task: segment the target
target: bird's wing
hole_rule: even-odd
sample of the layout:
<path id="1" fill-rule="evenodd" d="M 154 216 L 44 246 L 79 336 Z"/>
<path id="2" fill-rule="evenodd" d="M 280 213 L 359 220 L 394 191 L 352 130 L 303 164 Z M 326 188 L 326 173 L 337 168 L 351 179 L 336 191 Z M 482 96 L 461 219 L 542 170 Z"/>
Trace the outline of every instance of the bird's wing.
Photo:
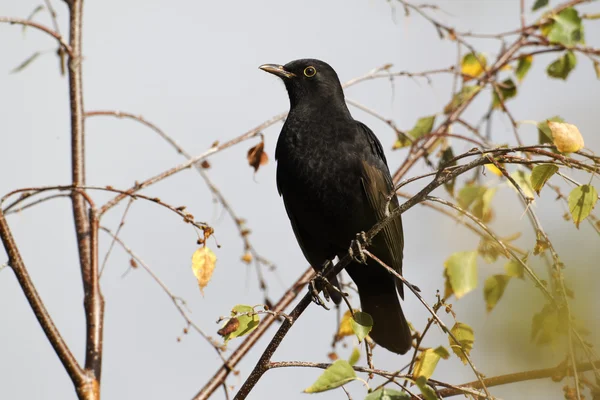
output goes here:
<path id="1" fill-rule="evenodd" d="M 375 154 L 383 163 L 380 162 L 375 165 L 367 160 L 362 162 L 362 176 L 361 180 L 363 192 L 372 211 L 377 222 L 386 217 L 386 211 L 387 197 L 393 190 L 393 183 L 387 167 L 385 157 L 380 143 L 369 128 L 363 124 L 359 124 L 368 136 L 372 148 Z M 404 243 L 401 216 L 396 217 L 379 233 L 374 242 L 374 250 L 380 258 L 399 273 L 402 274 L 402 263 Z M 390 213 L 397 209 L 399 205 L 397 197 L 393 196 L 389 202 L 388 209 Z M 403 286 L 400 280 L 396 280 L 396 284 L 401 297 L 403 297 Z M 381 244 L 377 245 L 378 240 Z"/>

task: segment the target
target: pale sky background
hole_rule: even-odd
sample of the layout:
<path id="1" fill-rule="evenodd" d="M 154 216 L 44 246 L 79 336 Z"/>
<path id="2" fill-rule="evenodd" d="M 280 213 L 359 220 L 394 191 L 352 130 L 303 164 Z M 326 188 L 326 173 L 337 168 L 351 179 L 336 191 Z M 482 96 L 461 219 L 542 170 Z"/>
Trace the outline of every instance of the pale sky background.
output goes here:
<path id="1" fill-rule="evenodd" d="M 258 65 L 308 57 L 329 61 L 343 82 L 389 62 L 396 70 L 419 71 L 450 66 L 456 60 L 455 44 L 440 40 L 431 25 L 416 15 L 406 18 L 400 7 L 394 13 L 386 0 L 275 2 L 109 0 L 85 3 L 83 59 L 86 110 L 113 109 L 139 114 L 158 125 L 194 155 L 204 152 L 215 140 L 228 141 L 289 107 L 284 87 L 276 78 L 257 69 Z M 214 351 L 193 331 L 177 343 L 185 324 L 168 298 L 142 269 L 126 273 L 130 258 L 118 247 L 113 253 L 101 281 L 106 307 L 102 394 L 105 399 L 191 399 L 221 365 Z M 262 303 L 254 269 L 241 262 L 242 244 L 232 222 L 212 200 L 210 192 L 195 171 L 187 170 L 143 192 L 175 205 L 186 205 L 196 219 L 213 224 L 220 249 L 208 242 L 220 259 L 203 298 L 190 269 L 190 257 L 197 246 L 195 234 L 180 218 L 146 201 L 135 202 L 120 236 L 192 310 L 192 319 L 211 335 L 216 336 L 216 320 L 237 304 Z M 54 40 L 37 31 L 4 24 L 0 26 L 0 194 L 21 187 L 70 183 L 68 83 L 59 73 Z M 276 300 L 307 266 L 297 245 L 275 186 L 274 148 L 281 123 L 266 130 L 266 150 L 272 160 L 255 175 L 246 160 L 246 151 L 259 140 L 246 141 L 211 158 L 209 173 L 240 216 L 247 219 L 255 249 L 277 265 L 276 274 L 268 273 L 271 299 Z M 69 200 L 60 199 L 8 218 L 28 269 L 57 326 L 79 360 L 83 359 L 85 330 L 80 276 Z M 481 289 L 485 277 L 503 271 L 503 261 L 490 266 L 479 259 L 481 286 L 453 305 L 459 319 L 473 326 L 476 336 L 473 361 L 488 376 L 557 365 L 563 358 L 562 348 L 534 348 L 529 341 L 531 319 L 544 303 L 530 281 L 512 281 L 496 310 L 487 314 Z M 0 271 L 0 399 L 75 399 L 73 387 L 32 313 L 10 269 Z M 87 122 L 87 183 L 125 188 L 183 161 L 160 137 L 136 122 L 100 117 Z M 517 120 L 541 120 L 558 114 L 579 127 L 590 149 L 600 150 L 597 131 L 600 88 L 589 60 L 582 58 L 567 82 L 548 79 L 543 72 L 556 55 L 537 57 L 517 99 L 507 103 Z M 461 226 L 421 206 L 404 214 L 406 277 L 421 288 L 427 301 L 434 303 L 436 289 L 443 290 L 443 262 L 452 252 L 476 249 L 479 240 Z M 587 321 L 597 343 L 600 324 L 595 316 L 598 248 L 595 234 L 585 222 L 579 231 L 561 218 L 565 208 L 546 190 L 536 206 L 548 232 L 562 256 L 571 285 L 576 291 L 575 312 Z M 408 130 L 419 117 L 439 112 L 449 100 L 451 78 L 435 77 L 431 87 L 424 80 L 397 79 L 393 92 L 387 80 L 369 81 L 347 90 L 348 97 L 374 109 Z M 436 17 L 460 29 L 493 34 L 519 27 L 519 0 L 430 0 L 444 9 Z M 287 336 L 272 360 L 327 361 L 336 314 L 311 305 Z M 250 395 L 251 399 L 306 399 L 302 392 L 322 371 L 310 369 L 282 369 L 268 372 Z M 532 249 L 535 239 L 512 190 L 502 184 L 494 204 L 497 217 L 491 226 L 503 236 L 523 232 L 516 244 Z M 561 385 L 546 380 L 492 388 L 492 394 L 502 398 L 563 399 Z M 385 124 L 353 108 L 355 117 L 367 123 L 383 142 L 392 171 L 403 161 L 407 150 L 391 152 L 394 134 Z M 476 379 L 471 370 L 454 357 L 440 363 L 433 378 L 458 384 Z M 273 334 L 273 327 L 238 367 L 240 375 L 227 381 L 239 388 Z M 0 15 L 25 18 L 40 2 L 1 0 Z M 410 321 L 421 330 L 429 314 L 409 293 L 403 307 Z M 393 370 L 405 365 L 410 358 L 375 349 L 375 366 Z M 506 118 L 495 115 L 493 133 L 495 141 L 515 143 Z M 48 52 L 19 74 L 8 72 L 37 50 Z M 472 40 L 490 59 L 500 50 L 498 41 Z M 600 46 L 598 22 L 585 22 L 588 44 Z M 116 229 L 125 203 L 104 218 L 102 224 Z M 447 345 L 447 339 L 434 328 L 423 345 Z M 367 391 L 358 381 L 346 385 L 355 399 L 363 399 Z M 64 35 L 67 31 L 65 4 L 54 0 Z M 478 103 L 466 114 L 473 121 L 487 109 L 487 100 Z M 536 128 L 527 125 L 521 129 L 525 143 L 536 143 Z M 325 399 L 346 399 L 341 389 L 316 396 Z M 49 15 L 40 12 L 35 19 L 50 26 Z M 339 356 L 348 358 L 352 347 L 338 349 Z M 583 7 L 589 13 L 600 11 L 598 3 Z M 415 193 L 426 181 L 407 187 Z M 102 255 L 110 241 L 102 235 Z M 532 265 L 542 274 L 544 269 L 536 259 Z M 428 171 L 420 165 L 409 176 Z M 0 251 L 0 265 L 8 261 L 4 251 Z M 469 146 L 458 144 L 454 151 L 469 150 Z M 97 204 L 108 196 L 94 193 Z M 224 398 L 221 389 L 212 398 Z"/>

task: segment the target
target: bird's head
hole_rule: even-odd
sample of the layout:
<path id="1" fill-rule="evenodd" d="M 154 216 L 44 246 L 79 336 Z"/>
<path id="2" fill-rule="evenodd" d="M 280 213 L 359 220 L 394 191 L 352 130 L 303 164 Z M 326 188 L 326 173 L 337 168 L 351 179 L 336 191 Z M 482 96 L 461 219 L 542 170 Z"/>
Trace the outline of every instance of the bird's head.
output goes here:
<path id="1" fill-rule="evenodd" d="M 344 94 L 338 76 L 332 67 L 326 63 L 322 61 L 314 59 L 298 59 L 290 62 L 284 65 L 270 64 L 263 64 L 258 68 L 275 75 L 282 79 L 288 92 L 292 108 L 300 104 L 312 104 L 316 105 L 328 103 L 339 103 L 344 104 Z"/>

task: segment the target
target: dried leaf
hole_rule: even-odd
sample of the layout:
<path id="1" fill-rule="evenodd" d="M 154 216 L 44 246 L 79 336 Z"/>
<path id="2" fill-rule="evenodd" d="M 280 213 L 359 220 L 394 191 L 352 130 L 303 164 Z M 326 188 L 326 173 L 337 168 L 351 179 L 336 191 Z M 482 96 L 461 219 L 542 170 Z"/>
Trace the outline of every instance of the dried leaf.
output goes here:
<path id="1" fill-rule="evenodd" d="M 565 153 L 570 153 L 578 151 L 584 147 L 584 141 L 582 136 L 578 129 L 575 125 L 567 123 L 548 121 L 548 126 L 551 131 L 553 143 L 554 143 L 559 151 Z"/>
<path id="2" fill-rule="evenodd" d="M 253 147 L 248 150 L 247 157 L 250 166 L 254 168 L 255 173 L 258 171 L 259 167 L 268 163 L 268 157 L 264 150 L 264 141 L 261 141 L 260 143 Z"/>
<path id="3" fill-rule="evenodd" d="M 236 318 L 234 317 L 230 319 L 229 319 L 225 325 L 220 329 L 216 332 L 221 336 L 225 336 L 230 334 L 234 332 L 238 329 L 240 325 L 240 321 Z"/>
<path id="4" fill-rule="evenodd" d="M 352 320 L 352 314 L 349 310 L 344 313 L 340 322 L 340 325 L 336 334 L 336 340 L 338 340 L 342 338 L 343 337 L 350 336 L 354 335 L 354 333 L 351 322 Z"/>
<path id="5" fill-rule="evenodd" d="M 197 249 L 192 256 L 192 270 L 197 279 L 202 295 L 204 295 L 203 289 L 206 287 L 212 276 L 216 261 L 216 256 L 210 248 L 204 246 Z"/>
<path id="6" fill-rule="evenodd" d="M 233 329 L 228 329 L 224 336 L 224 342 L 227 343 L 228 341 L 237 337 L 243 336 L 253 331 L 258 325 L 260 321 L 259 315 L 257 314 L 252 306 L 239 304 L 233 307 L 231 314 L 232 318 L 228 321 L 220 331 L 226 329 L 233 319 L 238 322 L 233 322 Z"/>

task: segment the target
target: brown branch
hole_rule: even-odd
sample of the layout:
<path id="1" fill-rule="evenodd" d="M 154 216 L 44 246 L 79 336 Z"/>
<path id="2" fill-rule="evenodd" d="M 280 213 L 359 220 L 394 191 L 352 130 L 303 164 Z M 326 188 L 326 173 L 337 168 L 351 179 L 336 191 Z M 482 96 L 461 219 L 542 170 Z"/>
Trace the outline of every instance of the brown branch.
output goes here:
<path id="1" fill-rule="evenodd" d="M 51 36 L 58 41 L 59 45 L 66 51 L 69 56 L 73 56 L 73 52 L 71 46 L 65 42 L 64 38 L 56 31 L 50 28 L 38 23 L 29 20 L 17 18 L 5 17 L 0 17 L 0 23 L 6 23 L 32 27 L 45 33 Z"/>
<path id="2" fill-rule="evenodd" d="M 244 246 L 244 250 L 250 252 L 257 264 L 257 269 L 262 265 L 270 266 L 274 265 L 259 253 L 251 242 L 242 218 L 240 218 L 231 205 L 218 188 L 212 181 L 207 173 L 199 163 L 194 163 L 194 167 L 204 180 L 206 184 L 213 194 L 214 197 L 218 200 L 229 215 L 235 224 Z M 190 161 L 194 157 L 189 153 L 164 131 L 156 125 L 145 119 L 143 116 L 117 110 L 97 110 L 95 111 L 89 111 L 85 113 L 85 117 L 110 116 L 118 118 L 127 118 L 144 125 L 164 139 L 177 153 L 182 155 Z M 262 276 L 260 269 L 258 271 L 260 287 L 266 287 L 266 283 Z"/>
<path id="3" fill-rule="evenodd" d="M 91 381 L 82 368 L 78 364 L 75 358 L 54 324 L 47 310 L 30 277 L 11 232 L 2 210 L 0 208 L 0 237 L 9 258 L 8 264 L 13 270 L 21 288 L 45 334 L 60 360 L 78 392 L 83 388 L 90 385 Z"/>
<path id="4" fill-rule="evenodd" d="M 485 385 L 488 387 L 498 386 L 512 383 L 547 378 L 551 378 L 560 380 L 565 376 L 573 376 L 573 369 L 561 365 L 556 367 L 522 372 L 503 375 L 483 379 Z M 460 388 L 467 388 L 480 389 L 482 384 L 478 381 L 471 382 L 459 385 L 455 388 L 444 389 L 437 392 L 442 398 L 463 394 Z M 589 362 L 576 364 L 577 371 L 586 371 L 591 370 L 595 367 L 600 367 L 600 360 L 593 363 Z M 419 398 L 423 398 L 421 395 Z"/>
<path id="5" fill-rule="evenodd" d="M 467 351 L 462 344 L 448 328 L 438 316 L 435 310 L 430 306 L 427 303 L 415 288 L 415 287 L 408 282 L 405 278 L 392 268 L 386 264 L 377 257 L 367 250 L 363 252 L 369 257 L 377 262 L 389 272 L 403 282 L 405 286 L 409 288 L 411 291 L 429 312 L 440 328 L 459 346 L 463 356 L 464 357 L 481 384 L 481 388 L 485 391 L 486 397 L 491 399 L 491 395 L 482 379 L 483 375 L 478 372 Z M 428 200 L 429 197 L 425 196 Z"/>
<path id="6" fill-rule="evenodd" d="M 104 302 L 100 290 L 98 272 L 98 220 L 99 214 L 93 209 L 88 213 L 83 189 L 74 189 L 72 193 L 73 212 L 79 255 L 84 295 L 84 303 L 86 323 L 86 341 L 85 364 L 86 372 L 93 377 L 93 385 L 90 391 L 79 395 L 86 399 L 100 399 L 100 384 L 102 361 L 102 341 Z M 83 0 L 72 0 L 68 3 L 69 9 L 69 41 L 71 49 L 68 59 L 68 70 L 71 128 L 71 155 L 72 183 L 75 188 L 85 186 L 85 141 L 82 72 L 82 34 Z"/>
<path id="7" fill-rule="evenodd" d="M 134 193 L 181 171 L 190 167 L 214 154 L 230 147 L 236 144 L 259 135 L 265 129 L 285 119 L 287 112 L 283 112 L 265 121 L 256 127 L 239 136 L 224 143 L 213 147 L 205 152 L 188 160 L 188 161 L 147 179 L 130 188 L 127 192 Z M 390 77 L 390 74 L 385 75 L 379 73 L 390 69 L 391 63 L 374 69 L 362 76 L 352 79 L 343 84 L 343 89 L 367 80 Z M 416 73 L 401 72 L 394 74 L 398 76 L 426 76 L 430 74 L 446 72 L 451 72 L 453 69 L 441 69 Z M 119 195 L 109 201 L 100 208 L 100 215 L 102 215 L 125 198 L 125 195 Z"/>
<path id="8" fill-rule="evenodd" d="M 209 398 L 215 390 L 219 388 L 225 381 L 228 375 L 243 358 L 253 347 L 260 338 L 265 334 L 267 330 L 279 317 L 269 315 L 262 321 L 255 330 L 251 332 L 248 336 L 199 392 L 194 396 L 193 400 L 205 400 Z M 313 269 L 310 266 L 286 292 L 272 310 L 277 313 L 281 313 L 297 296 L 314 275 Z M 289 323 L 288 319 L 285 319 L 282 326 Z"/>
<path id="9" fill-rule="evenodd" d="M 101 225 L 100 229 L 109 235 L 113 239 L 113 243 L 119 244 L 126 253 L 148 273 L 151 277 L 171 299 L 171 300 L 187 324 L 195 330 L 199 334 L 214 348 L 221 359 L 225 362 L 220 348 L 220 344 L 209 336 L 188 316 L 183 307 L 188 305 L 187 304 L 184 299 L 172 293 L 170 289 L 166 285 L 154 272 L 144 260 L 138 255 L 117 236 L 117 233 L 114 233 L 109 229 Z"/>

